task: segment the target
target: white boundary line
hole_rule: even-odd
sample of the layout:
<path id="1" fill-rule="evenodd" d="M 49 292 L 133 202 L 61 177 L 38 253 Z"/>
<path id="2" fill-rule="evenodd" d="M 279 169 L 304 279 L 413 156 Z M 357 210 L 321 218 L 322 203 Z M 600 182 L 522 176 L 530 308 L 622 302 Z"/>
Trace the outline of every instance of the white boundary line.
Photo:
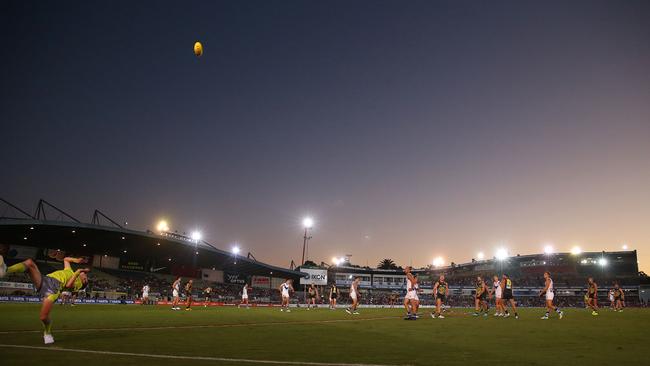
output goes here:
<path id="1" fill-rule="evenodd" d="M 371 321 L 377 320 L 402 319 L 394 316 L 392 317 L 384 317 L 362 318 L 307 321 L 288 321 L 284 322 L 280 321 L 276 322 L 248 323 L 225 324 L 203 325 L 189 325 L 169 326 L 147 327 L 131 327 L 109 328 L 93 328 L 71 329 L 57 329 L 54 333 L 73 332 L 93 332 L 116 331 L 136 331 L 159 330 L 182 329 L 220 328 L 252 327 L 257 326 L 290 325 L 321 324 L 348 322 Z M 0 331 L 0 334 L 13 334 L 36 333 L 42 332 L 42 330 L 16 330 L 14 331 Z"/>
<path id="2" fill-rule="evenodd" d="M 196 356 L 169 355 L 123 352 L 103 351 L 52 347 L 20 345 L 0 344 L 0 347 L 6 348 L 40 350 L 65 352 L 108 355 L 151 358 L 164 359 L 174 359 L 200 361 L 209 361 L 239 363 L 266 364 L 293 365 L 318 366 L 405 366 L 403 365 L 375 364 L 351 363 L 334 363 L 312 362 L 290 361 L 262 360 L 229 358 L 218 357 Z"/>

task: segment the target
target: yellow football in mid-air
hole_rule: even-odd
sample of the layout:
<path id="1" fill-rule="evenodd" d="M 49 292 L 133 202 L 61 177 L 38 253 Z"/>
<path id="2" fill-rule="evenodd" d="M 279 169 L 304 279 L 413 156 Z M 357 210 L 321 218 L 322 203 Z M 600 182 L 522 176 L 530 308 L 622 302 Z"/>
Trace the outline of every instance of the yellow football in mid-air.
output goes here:
<path id="1" fill-rule="evenodd" d="M 201 43 L 197 41 L 194 45 L 194 52 L 197 57 L 200 57 L 203 53 L 203 47 Z"/>

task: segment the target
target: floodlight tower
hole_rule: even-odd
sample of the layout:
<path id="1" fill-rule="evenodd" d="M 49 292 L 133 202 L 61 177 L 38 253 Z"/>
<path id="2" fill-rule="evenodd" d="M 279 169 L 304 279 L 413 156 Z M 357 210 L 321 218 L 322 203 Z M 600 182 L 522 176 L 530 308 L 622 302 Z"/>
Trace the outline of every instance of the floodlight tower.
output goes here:
<path id="1" fill-rule="evenodd" d="M 305 259 L 305 253 L 307 249 L 308 244 L 308 240 L 312 238 L 309 234 L 309 230 L 312 228 L 314 223 L 312 218 L 310 217 L 305 217 L 302 222 L 304 229 L 303 246 L 302 255 L 301 266 L 304 265 Z"/>

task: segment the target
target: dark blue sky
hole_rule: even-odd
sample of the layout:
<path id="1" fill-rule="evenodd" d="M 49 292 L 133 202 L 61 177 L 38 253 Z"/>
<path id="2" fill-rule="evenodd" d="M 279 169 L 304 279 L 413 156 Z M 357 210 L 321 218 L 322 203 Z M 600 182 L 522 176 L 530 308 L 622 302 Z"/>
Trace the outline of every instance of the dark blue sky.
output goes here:
<path id="1" fill-rule="evenodd" d="M 507 246 L 512 253 L 540 252 L 542 243 L 552 241 L 559 251 L 577 244 L 588 250 L 619 249 L 624 242 L 640 251 L 641 266 L 650 262 L 650 3 L 646 1 L 408 1 L 388 1 L 70 2 L 3 1 L 0 6 L 1 56 L 0 119 L 2 126 L 0 196 L 31 210 L 41 196 L 87 220 L 95 207 L 137 229 L 150 228 L 162 216 L 181 232 L 201 228 L 207 240 L 226 248 L 236 240 L 259 259 L 286 266 L 301 253 L 300 217 L 312 214 L 316 221 L 310 258 L 328 261 L 332 255 L 352 254 L 353 262 L 373 265 L 385 256 L 402 264 L 426 265 L 438 254 L 448 261 L 466 262 L 480 250 L 490 257 L 496 247 Z M 197 59 L 191 51 L 195 40 L 203 41 L 205 54 Z"/>

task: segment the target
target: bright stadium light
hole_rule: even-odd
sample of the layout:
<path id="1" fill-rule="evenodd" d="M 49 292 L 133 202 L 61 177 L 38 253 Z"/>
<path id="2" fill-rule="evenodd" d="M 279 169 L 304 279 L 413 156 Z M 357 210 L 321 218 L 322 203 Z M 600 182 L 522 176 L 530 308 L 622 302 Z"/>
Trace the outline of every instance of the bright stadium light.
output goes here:
<path id="1" fill-rule="evenodd" d="M 546 244 L 544 247 L 544 253 L 547 254 L 552 254 L 554 253 L 554 249 L 553 245 L 549 244 Z"/>
<path id="2" fill-rule="evenodd" d="M 578 255 L 582 253 L 582 249 L 578 246 L 575 246 L 571 248 L 571 254 L 576 255 Z"/>
<path id="3" fill-rule="evenodd" d="M 237 255 L 238 254 L 240 253 L 240 248 L 237 246 L 233 246 L 231 250 L 233 254 Z"/>
<path id="4" fill-rule="evenodd" d="M 628 245 L 627 244 L 623 244 L 622 246 L 622 250 L 628 250 Z"/>
<path id="5" fill-rule="evenodd" d="M 157 225 L 157 231 L 161 233 L 170 231 L 169 230 L 169 227 L 167 222 L 164 220 L 160 220 Z"/>
<path id="6" fill-rule="evenodd" d="M 333 257 L 332 259 L 332 263 L 337 266 L 341 264 L 342 263 L 341 259 L 337 257 Z"/>
<path id="7" fill-rule="evenodd" d="M 479 252 L 477 253 L 477 257 L 479 260 L 483 260 L 484 258 L 485 257 L 483 252 Z"/>
<path id="8" fill-rule="evenodd" d="M 496 259 L 500 261 L 504 260 L 508 257 L 508 253 L 507 249 L 503 248 L 498 248 L 495 254 Z"/>
<path id="9" fill-rule="evenodd" d="M 598 262 L 600 266 L 604 266 L 603 267 L 607 265 L 607 259 L 603 258 L 600 258 Z"/>
<path id="10" fill-rule="evenodd" d="M 200 241 L 202 238 L 202 233 L 199 231 L 193 231 L 191 234 L 191 239 L 195 241 Z"/>
<path id="11" fill-rule="evenodd" d="M 441 257 L 439 256 L 435 258 L 432 263 L 434 267 L 439 267 L 443 265 L 444 263 L 444 259 Z"/>
<path id="12" fill-rule="evenodd" d="M 308 229 L 312 228 L 314 224 L 314 220 L 310 217 L 305 217 L 302 222 L 304 228 Z"/>

